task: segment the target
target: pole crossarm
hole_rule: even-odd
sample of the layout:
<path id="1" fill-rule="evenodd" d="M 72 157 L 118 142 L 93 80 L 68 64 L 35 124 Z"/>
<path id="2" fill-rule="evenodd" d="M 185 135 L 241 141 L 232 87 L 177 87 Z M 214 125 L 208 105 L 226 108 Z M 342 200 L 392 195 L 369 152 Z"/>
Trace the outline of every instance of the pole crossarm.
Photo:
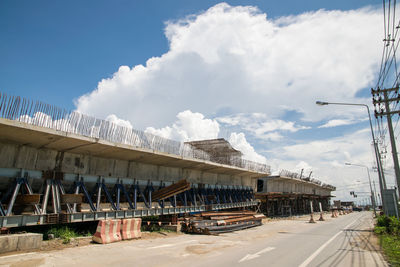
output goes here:
<path id="1" fill-rule="evenodd" d="M 373 99 L 373 103 L 374 105 L 377 104 L 389 102 L 393 102 L 396 101 L 396 102 L 400 101 L 400 97 L 396 96 L 397 97 L 391 98 L 386 99 L 388 100 L 380 98 L 375 98 Z"/>
<path id="2" fill-rule="evenodd" d="M 376 118 L 384 116 L 396 114 L 400 114 L 400 110 L 396 111 L 392 111 L 388 112 L 381 111 L 379 112 L 375 110 L 375 114 L 374 112 Z"/>
<path id="3" fill-rule="evenodd" d="M 371 94 L 373 95 L 385 92 L 389 92 L 396 91 L 396 93 L 399 89 L 399 86 L 396 87 L 384 89 L 381 89 L 379 88 L 375 90 L 372 87 L 371 90 Z"/>

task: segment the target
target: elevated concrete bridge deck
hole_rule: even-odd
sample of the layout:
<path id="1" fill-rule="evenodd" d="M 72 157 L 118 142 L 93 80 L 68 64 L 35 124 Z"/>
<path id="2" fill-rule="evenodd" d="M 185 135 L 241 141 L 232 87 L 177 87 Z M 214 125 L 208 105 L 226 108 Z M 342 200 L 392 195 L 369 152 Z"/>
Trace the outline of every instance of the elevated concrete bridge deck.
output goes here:
<path id="1" fill-rule="evenodd" d="M 22 145 L 32 147 L 39 149 L 46 149 L 77 154 L 89 155 L 97 157 L 123 160 L 154 165 L 172 167 L 195 170 L 203 172 L 209 172 L 218 174 L 233 175 L 255 178 L 267 176 L 269 174 L 264 172 L 259 172 L 233 166 L 192 158 L 188 158 L 180 156 L 132 146 L 117 143 L 113 143 L 103 140 L 84 136 L 32 125 L 17 121 L 0 118 L 0 142 L 8 144 Z M 9 161 L 9 155 L 2 153 L 0 156 L 0 163 Z"/>

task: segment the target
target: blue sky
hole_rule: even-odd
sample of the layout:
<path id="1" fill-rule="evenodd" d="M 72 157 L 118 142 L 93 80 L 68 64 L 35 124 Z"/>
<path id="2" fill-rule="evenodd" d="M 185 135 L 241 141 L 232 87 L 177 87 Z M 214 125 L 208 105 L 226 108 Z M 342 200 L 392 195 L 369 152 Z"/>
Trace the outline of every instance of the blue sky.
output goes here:
<path id="1" fill-rule="evenodd" d="M 73 99 L 93 90 L 101 79 L 110 76 L 122 65 L 131 66 L 144 63 L 148 58 L 161 55 L 168 50 L 168 43 L 164 35 L 165 22 L 203 11 L 221 1 L 120 1 L 17 1 L 1 0 L 0 5 L 0 87 L 3 92 L 31 97 L 73 109 Z M 316 10 L 323 8 L 329 10 L 335 9 L 346 10 L 362 7 L 369 4 L 378 5 L 380 1 L 286 1 L 282 2 L 258 1 L 225 1 L 232 5 L 255 5 L 272 18 Z"/>
<path id="2" fill-rule="evenodd" d="M 381 1 L 226 1 L 226 6 L 218 5 L 220 1 L 15 1 L 1 0 L 0 5 L 0 91 L 39 100 L 69 109 L 75 109 L 96 116 L 130 124 L 137 128 L 179 140 L 223 136 L 247 153 L 250 159 L 265 162 L 277 170 L 286 169 L 298 172 L 303 168 L 314 173 L 315 177 L 331 184 L 352 184 L 355 176 L 364 176 L 361 171 L 342 166 L 345 161 L 373 165 L 367 121 L 363 110 L 326 107 L 315 107 L 315 100 L 370 103 L 369 87 L 373 86 L 380 61 L 382 33 Z M 231 23 L 238 29 L 228 28 Z M 242 10 L 236 6 L 247 7 Z"/>

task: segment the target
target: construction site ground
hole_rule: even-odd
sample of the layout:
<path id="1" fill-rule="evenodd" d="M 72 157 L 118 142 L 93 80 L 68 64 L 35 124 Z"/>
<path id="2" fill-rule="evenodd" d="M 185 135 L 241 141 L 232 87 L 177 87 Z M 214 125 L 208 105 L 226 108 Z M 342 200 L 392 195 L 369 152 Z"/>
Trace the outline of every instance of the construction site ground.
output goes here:
<path id="1" fill-rule="evenodd" d="M 124 241 L 105 245 L 91 244 L 89 238 L 85 238 L 73 240 L 69 245 L 51 244 L 58 241 L 50 241 L 42 247 L 42 251 L 35 251 L 27 253 L 0 256 L 0 266 L 70 266 L 75 263 L 84 266 L 168 266 L 172 265 L 177 266 L 245 266 L 250 265 L 255 266 L 313 266 L 387 266 L 385 261 L 380 251 L 377 239 L 372 232 L 373 220 L 371 212 L 358 212 L 331 218 L 329 214 L 325 215 L 326 222 L 308 223 L 309 216 L 273 219 L 266 219 L 262 226 L 216 236 L 178 234 L 169 232 L 163 232 L 143 233 L 143 237 L 138 240 Z"/>

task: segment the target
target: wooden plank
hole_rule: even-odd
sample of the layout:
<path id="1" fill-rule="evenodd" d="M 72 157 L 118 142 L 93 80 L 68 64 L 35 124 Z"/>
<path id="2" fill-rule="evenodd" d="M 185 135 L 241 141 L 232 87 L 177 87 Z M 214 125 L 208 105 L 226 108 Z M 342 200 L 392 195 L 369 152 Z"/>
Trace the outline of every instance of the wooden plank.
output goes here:
<path id="1" fill-rule="evenodd" d="M 185 180 L 187 179 L 185 179 L 178 181 L 178 182 L 167 187 L 165 187 L 157 191 L 152 194 L 152 199 L 157 200 L 162 200 L 177 194 L 181 193 L 190 189 L 190 183 Z"/>
<path id="2" fill-rule="evenodd" d="M 60 199 L 62 204 L 76 204 L 74 203 L 81 204 L 83 201 L 83 194 L 61 194 L 61 195 Z"/>
<path id="3" fill-rule="evenodd" d="M 27 194 L 25 195 L 17 195 L 16 202 L 14 203 L 21 205 L 32 205 L 39 204 L 40 200 L 40 194 Z"/>

